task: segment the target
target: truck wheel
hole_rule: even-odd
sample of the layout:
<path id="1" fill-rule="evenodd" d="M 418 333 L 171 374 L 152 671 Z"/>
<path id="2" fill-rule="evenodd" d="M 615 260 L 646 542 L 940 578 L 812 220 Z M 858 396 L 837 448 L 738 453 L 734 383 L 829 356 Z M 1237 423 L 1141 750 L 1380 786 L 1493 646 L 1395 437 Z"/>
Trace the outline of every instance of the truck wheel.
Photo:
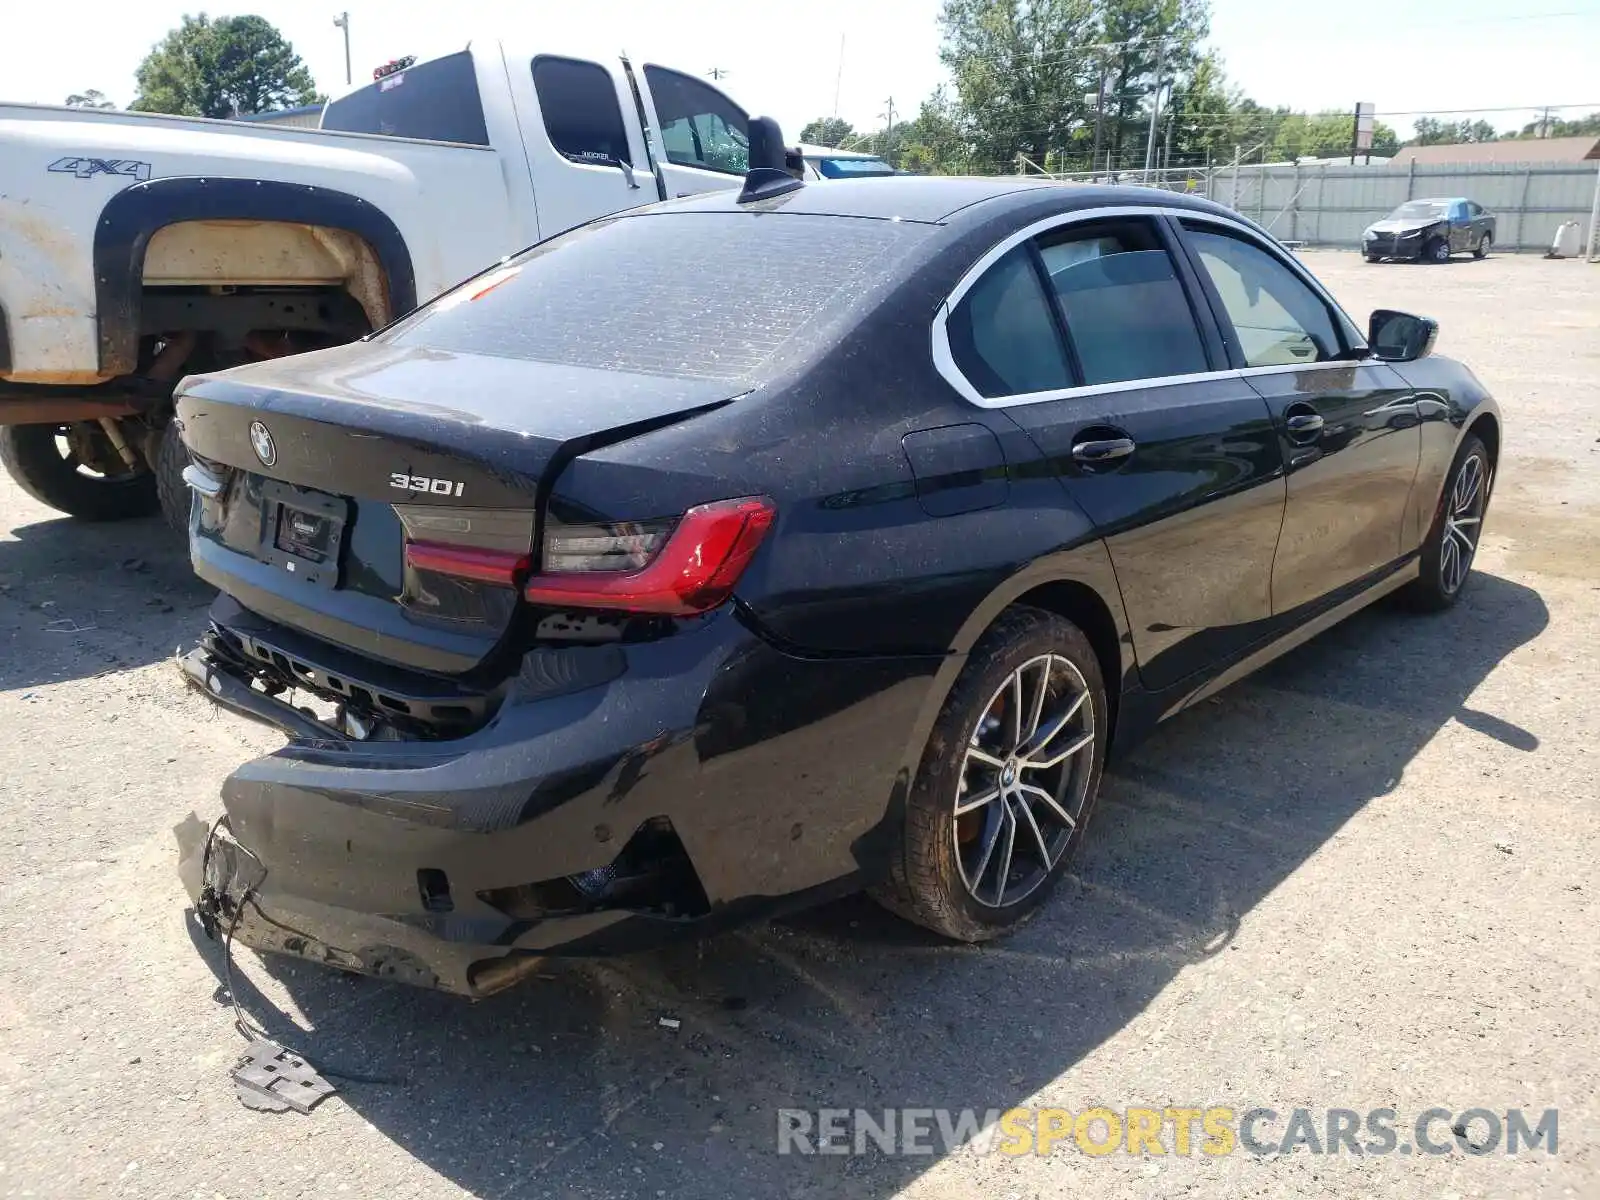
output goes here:
<path id="1" fill-rule="evenodd" d="M 103 473 L 86 464 L 83 447 L 104 436 L 95 426 L 21 425 L 0 427 L 0 463 L 25 492 L 39 502 L 87 521 L 107 521 L 143 517 L 157 512 L 158 502 L 155 476 L 145 469 Z M 114 450 L 94 458 L 103 464 L 115 458 Z"/>
<path id="2" fill-rule="evenodd" d="M 187 533 L 191 511 L 192 495 L 181 474 L 191 460 L 182 441 L 179 424 L 175 419 L 166 425 L 161 434 L 154 478 L 161 512 L 168 524 L 181 533 Z"/>

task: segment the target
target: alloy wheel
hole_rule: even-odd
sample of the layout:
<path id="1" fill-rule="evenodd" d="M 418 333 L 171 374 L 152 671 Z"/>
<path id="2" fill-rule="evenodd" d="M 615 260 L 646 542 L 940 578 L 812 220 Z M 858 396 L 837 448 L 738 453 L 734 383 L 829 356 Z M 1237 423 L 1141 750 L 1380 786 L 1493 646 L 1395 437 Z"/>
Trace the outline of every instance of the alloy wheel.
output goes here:
<path id="1" fill-rule="evenodd" d="M 974 900 L 989 908 L 1005 908 L 1020 902 L 1043 884 L 1069 847 L 1083 813 L 1094 762 L 1094 708 L 1088 684 L 1073 662 L 1057 653 L 1030 658 L 1009 675 L 992 696 L 969 736 L 954 805 L 955 852 L 963 883 Z"/>
<path id="2" fill-rule="evenodd" d="M 1464 583 L 1470 570 L 1481 531 L 1481 522 L 1487 499 L 1487 469 L 1483 456 L 1475 452 L 1463 460 L 1457 471 L 1446 502 L 1440 557 L 1440 587 L 1448 595 L 1454 595 Z"/>

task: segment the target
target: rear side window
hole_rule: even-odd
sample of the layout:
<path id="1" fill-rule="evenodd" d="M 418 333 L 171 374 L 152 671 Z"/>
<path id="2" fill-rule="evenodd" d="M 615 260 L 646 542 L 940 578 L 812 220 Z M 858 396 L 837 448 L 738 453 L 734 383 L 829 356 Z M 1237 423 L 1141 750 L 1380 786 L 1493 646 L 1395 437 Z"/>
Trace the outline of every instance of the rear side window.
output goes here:
<path id="1" fill-rule="evenodd" d="M 1039 252 L 1053 293 L 1061 311 L 1083 385 L 1093 385 L 1204 372 L 1210 366 L 1183 286 L 1156 230 L 1148 222 L 1138 221 L 1106 226 L 1078 227 L 1040 240 Z"/>
<path id="2" fill-rule="evenodd" d="M 666 158 L 672 163 L 740 175 L 749 171 L 748 115 L 719 91 L 676 71 L 647 65 L 643 71 L 656 107 Z"/>
<path id="3" fill-rule="evenodd" d="M 954 361 L 967 380 L 985 397 L 992 398 L 1058 389 L 1072 385 L 1070 367 L 1029 248 L 1024 244 L 1003 255 L 968 291 L 947 319 L 946 331 Z"/>
<path id="4" fill-rule="evenodd" d="M 463 51 L 397 72 L 327 105 L 322 121 L 322 129 L 378 134 L 488 146 L 489 141 L 471 53 Z"/>
<path id="5" fill-rule="evenodd" d="M 531 61 L 532 76 L 546 131 L 557 151 L 572 161 L 601 163 L 626 162 L 630 159 L 622 113 L 612 77 L 597 63 L 543 55 Z"/>
<path id="6" fill-rule="evenodd" d="M 1331 312 L 1315 291 L 1271 253 L 1241 238 L 1186 224 L 1188 238 L 1216 290 L 1234 330 L 1247 367 L 1291 365 L 1334 360 L 1344 350 Z"/>
<path id="7" fill-rule="evenodd" d="M 391 328 L 380 340 L 402 345 L 677 378 L 747 380 L 805 330 L 839 317 L 895 275 L 895 263 L 932 233 L 930 227 L 913 223 L 790 214 L 669 212 L 603 219 L 546 240 L 501 266 L 452 290 Z"/>

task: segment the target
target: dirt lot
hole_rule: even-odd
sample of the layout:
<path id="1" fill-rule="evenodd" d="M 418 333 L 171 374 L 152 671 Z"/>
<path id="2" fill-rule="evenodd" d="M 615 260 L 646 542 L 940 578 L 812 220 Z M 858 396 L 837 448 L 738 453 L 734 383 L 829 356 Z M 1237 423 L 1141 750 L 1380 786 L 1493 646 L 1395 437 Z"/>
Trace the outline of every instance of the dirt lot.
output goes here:
<path id="1" fill-rule="evenodd" d="M 1471 596 L 1442 619 L 1371 610 L 1173 723 L 1108 775 L 1098 824 L 1065 893 L 1014 941 L 977 951 L 936 946 L 859 902 L 669 953 L 567 966 L 480 1005 L 240 954 L 245 1002 L 323 1065 L 400 1081 L 350 1084 L 310 1117 L 246 1112 L 225 1078 L 240 1045 L 219 992 L 220 956 L 187 922 L 170 829 L 193 809 L 210 818 L 223 775 L 274 739 L 186 694 L 169 659 L 198 630 L 207 600 L 178 546 L 153 523 L 93 528 L 58 519 L 0 479 L 0 1110 L 0 1194 L 55 1196 L 831 1196 L 1600 1197 L 1600 870 L 1600 268 L 1506 257 L 1439 267 L 1377 266 L 1331 252 L 1307 260 L 1358 317 L 1381 304 L 1440 317 L 1442 351 L 1466 358 L 1505 406 L 1507 452 Z M 1087 1156 L 1066 1145 L 1046 1159 L 959 1152 L 912 1158 L 777 1156 L 777 1108 L 1099 1105 L 1396 1108 L 1401 1130 L 1427 1108 L 1560 1109 L 1558 1153 L 1419 1156 Z"/>

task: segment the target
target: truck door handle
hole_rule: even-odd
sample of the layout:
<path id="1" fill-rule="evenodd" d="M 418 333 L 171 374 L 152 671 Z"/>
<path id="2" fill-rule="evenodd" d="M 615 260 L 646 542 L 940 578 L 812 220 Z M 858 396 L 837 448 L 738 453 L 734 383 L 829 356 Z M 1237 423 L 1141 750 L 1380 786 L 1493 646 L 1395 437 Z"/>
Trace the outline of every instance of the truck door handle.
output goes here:
<path id="1" fill-rule="evenodd" d="M 1131 438 L 1120 437 L 1111 439 L 1089 440 L 1076 443 L 1072 446 L 1072 457 L 1076 462 L 1087 465 L 1100 465 L 1125 458 L 1133 454 L 1137 445 Z"/>

